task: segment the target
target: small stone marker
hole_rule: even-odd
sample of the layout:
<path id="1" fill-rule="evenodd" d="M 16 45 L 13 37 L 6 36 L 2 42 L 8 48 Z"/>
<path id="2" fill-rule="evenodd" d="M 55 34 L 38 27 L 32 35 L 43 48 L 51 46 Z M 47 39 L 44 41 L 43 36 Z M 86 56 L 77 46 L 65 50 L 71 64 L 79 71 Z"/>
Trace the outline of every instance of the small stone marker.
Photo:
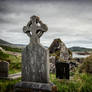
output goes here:
<path id="1" fill-rule="evenodd" d="M 63 79 L 69 79 L 69 64 L 64 62 L 56 62 L 56 78 Z"/>
<path id="2" fill-rule="evenodd" d="M 42 22 L 38 16 L 32 16 L 30 19 L 30 20 L 27 25 L 23 27 L 23 31 L 28 35 L 30 39 L 30 43 L 27 45 L 22 54 L 22 81 L 19 83 L 15 85 L 15 92 L 53 92 L 52 89 L 56 87 L 55 85 L 50 83 L 49 80 L 49 51 L 44 48 L 40 43 L 40 38 L 43 34 L 45 32 L 48 30 L 48 27 Z M 54 92 L 57 92 L 55 90 L 54 90 Z"/>
<path id="3" fill-rule="evenodd" d="M 8 77 L 8 73 L 9 63 L 5 61 L 1 61 L 3 62 L 0 62 L 0 78 L 4 78 Z"/>

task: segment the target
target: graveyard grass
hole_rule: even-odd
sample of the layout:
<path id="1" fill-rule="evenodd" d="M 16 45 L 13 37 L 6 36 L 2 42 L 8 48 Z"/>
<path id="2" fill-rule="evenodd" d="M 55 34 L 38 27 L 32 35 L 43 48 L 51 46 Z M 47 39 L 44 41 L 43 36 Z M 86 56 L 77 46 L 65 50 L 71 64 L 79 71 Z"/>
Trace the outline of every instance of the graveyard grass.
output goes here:
<path id="1" fill-rule="evenodd" d="M 50 79 L 52 83 L 53 81 L 54 85 L 55 83 L 58 89 L 58 92 L 92 92 L 92 75 L 84 73 L 78 74 L 80 73 L 77 73 L 73 76 L 75 77 L 71 80 L 64 80 L 56 79 L 55 75 L 54 74 L 50 74 Z M 14 88 L 14 85 L 20 81 L 22 80 L 20 78 L 16 80 L 0 80 L 0 92 L 13 92 Z"/>
<path id="2" fill-rule="evenodd" d="M 5 51 L 1 51 L 0 49 L 0 61 L 5 61 L 9 62 L 9 74 L 11 74 L 16 73 L 21 71 L 21 55 L 19 51 L 21 50 L 19 49 L 15 49 L 15 50 L 14 52 L 14 48 L 9 47 L 8 49 L 7 45 L 5 49 L 5 46 L 2 47 Z M 11 53 L 9 52 L 17 53 L 19 54 L 17 55 L 15 55 Z M 10 53 L 6 52 L 6 51 L 10 51 L 8 52 Z"/>
<path id="3" fill-rule="evenodd" d="M 14 48 L 9 46 L 1 45 L 0 46 L 1 47 L 5 50 L 8 51 L 17 52 L 21 52 L 23 50 L 20 48 Z"/>
<path id="4" fill-rule="evenodd" d="M 56 79 L 55 75 L 51 74 L 50 77 L 51 81 L 55 84 L 56 84 L 57 88 L 58 88 L 58 92 L 92 92 L 92 75 L 91 74 L 81 73 L 82 74 L 76 73 L 73 78 L 74 79 L 69 80 L 66 80 L 62 79 L 64 80 Z"/>
<path id="5" fill-rule="evenodd" d="M 56 79 L 55 74 L 50 74 L 50 79 L 52 83 L 53 81 L 54 85 L 55 83 L 58 89 L 58 92 L 92 92 L 92 74 L 87 74 L 86 72 L 84 73 L 79 73 L 79 68 L 77 68 L 75 72 L 71 73 L 71 80 L 64 80 Z M 9 72 L 9 74 L 19 72 L 21 71 L 21 55 L 17 55 L 17 56 L 11 54 L 5 53 L 1 51 L 0 52 L 0 60 L 4 60 L 9 62 L 10 66 L 9 69 L 10 67 Z M 14 80 L 0 80 L 0 92 L 13 92 L 14 88 L 14 85 L 20 81 L 21 81 L 21 78 Z"/>
<path id="6" fill-rule="evenodd" d="M 14 92 L 14 85 L 20 81 L 21 79 L 20 78 L 16 80 L 0 80 L 0 92 Z"/>

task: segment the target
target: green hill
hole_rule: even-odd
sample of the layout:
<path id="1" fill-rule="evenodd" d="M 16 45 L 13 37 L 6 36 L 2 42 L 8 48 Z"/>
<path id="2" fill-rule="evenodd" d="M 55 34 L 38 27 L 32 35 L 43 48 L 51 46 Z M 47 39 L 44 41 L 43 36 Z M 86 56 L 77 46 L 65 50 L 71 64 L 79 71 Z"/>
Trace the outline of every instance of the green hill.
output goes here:
<path id="1" fill-rule="evenodd" d="M 72 51 L 80 51 L 81 52 L 92 51 L 92 48 L 88 48 L 80 47 L 70 47 L 72 48 L 68 48 Z"/>
<path id="2" fill-rule="evenodd" d="M 6 47 L 7 46 L 9 48 L 19 49 L 23 49 L 25 46 L 26 45 L 20 44 L 16 44 L 10 43 L 1 39 L 0 40 L 0 47 Z"/>
<path id="3" fill-rule="evenodd" d="M 12 45 L 12 44 L 8 42 L 1 39 L 0 40 L 0 44 L 3 45 Z"/>
<path id="4" fill-rule="evenodd" d="M 20 69 L 21 69 L 21 53 L 20 52 L 16 52 L 16 49 L 14 50 L 14 48 L 13 49 L 12 48 L 11 49 L 10 48 L 8 48 L 9 50 L 6 51 L 5 49 L 2 48 L 2 47 L 0 47 L 0 62 L 7 61 L 9 63 L 9 74 L 11 74 L 11 73 L 17 73 L 17 72 L 20 72 Z M 11 52 L 11 49 L 12 49 L 12 52 Z M 4 48 L 5 48 L 5 47 Z M 6 47 L 7 48 L 7 47 Z"/>

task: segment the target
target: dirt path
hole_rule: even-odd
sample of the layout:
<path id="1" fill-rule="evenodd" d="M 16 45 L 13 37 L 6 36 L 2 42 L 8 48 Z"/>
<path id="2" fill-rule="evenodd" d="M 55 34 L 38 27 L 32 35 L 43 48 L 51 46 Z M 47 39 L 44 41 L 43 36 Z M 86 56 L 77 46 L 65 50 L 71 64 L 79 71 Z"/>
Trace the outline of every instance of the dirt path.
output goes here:
<path id="1" fill-rule="evenodd" d="M 16 79 L 21 77 L 21 72 L 14 74 L 10 74 L 8 77 L 8 79 Z"/>
<path id="2" fill-rule="evenodd" d="M 21 56 L 21 53 L 17 52 L 6 51 L 7 54 L 10 54 L 16 56 Z"/>

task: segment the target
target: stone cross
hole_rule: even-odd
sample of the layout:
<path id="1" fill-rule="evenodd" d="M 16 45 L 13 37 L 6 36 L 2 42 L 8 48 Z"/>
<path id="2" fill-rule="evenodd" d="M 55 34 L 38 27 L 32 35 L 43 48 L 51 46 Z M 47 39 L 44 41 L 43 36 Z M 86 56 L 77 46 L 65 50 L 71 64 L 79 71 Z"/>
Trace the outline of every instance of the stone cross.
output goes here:
<path id="1" fill-rule="evenodd" d="M 28 35 L 30 39 L 30 43 L 25 47 L 22 53 L 22 81 L 16 84 L 15 87 L 15 92 L 57 92 L 57 90 L 56 86 L 52 83 L 50 83 L 49 78 L 49 53 L 48 49 L 45 49 L 40 43 L 40 38 L 43 34 L 45 32 L 48 30 L 48 27 L 42 22 L 38 16 L 32 16 L 30 19 L 30 20 L 27 25 L 23 27 L 23 31 Z"/>
<path id="2" fill-rule="evenodd" d="M 28 26 L 24 26 L 23 29 L 24 33 L 26 33 L 30 38 L 30 42 L 33 42 L 31 41 L 35 42 L 39 42 L 39 38 L 43 35 L 42 34 L 48 30 L 48 27 L 42 22 L 38 16 L 32 16 L 30 19 L 30 20 L 27 25 Z"/>
<path id="3" fill-rule="evenodd" d="M 41 83 L 45 82 L 45 83 L 49 81 L 49 70 L 48 66 L 49 68 L 48 62 L 49 64 L 49 51 L 44 48 L 40 43 L 40 38 L 44 32 L 46 32 L 48 29 L 48 27 L 41 21 L 39 17 L 35 16 L 32 16 L 30 19 L 30 20 L 26 26 L 24 26 L 23 31 L 29 36 L 30 40 L 30 42 L 28 46 L 27 45 L 23 52 L 22 57 L 22 79 L 23 81 L 38 82 L 43 82 Z"/>

